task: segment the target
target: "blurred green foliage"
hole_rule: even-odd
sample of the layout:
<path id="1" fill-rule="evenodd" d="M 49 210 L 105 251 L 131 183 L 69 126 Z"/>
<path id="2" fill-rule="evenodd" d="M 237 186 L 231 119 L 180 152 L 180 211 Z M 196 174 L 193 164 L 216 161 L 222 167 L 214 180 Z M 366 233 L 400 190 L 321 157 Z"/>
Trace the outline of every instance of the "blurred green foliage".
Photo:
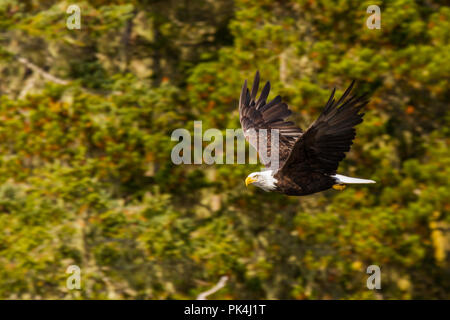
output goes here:
<path id="1" fill-rule="evenodd" d="M 450 158 L 449 149 L 450 9 L 443 0 L 411 1 L 304 0 L 90 1 L 34 1 L 0 0 L 0 298 L 47 299 L 51 298 L 108 299 L 192 299 L 215 284 L 222 275 L 229 275 L 227 286 L 210 297 L 230 299 L 450 299 Z M 173 165 L 170 158 L 172 130 L 179 128 L 193 129 L 193 120 L 203 120 L 203 128 L 239 128 L 237 101 L 243 80 L 252 78 L 257 68 L 273 87 L 271 98 L 280 93 L 295 112 L 293 119 L 305 129 L 318 115 L 334 85 L 340 95 L 352 79 L 358 80 L 358 90 L 373 94 L 351 152 L 340 166 L 339 173 L 377 180 L 377 185 L 349 187 L 343 192 L 330 191 L 306 197 L 294 198 L 244 187 L 245 176 L 260 167 L 255 165 Z M 82 290 L 67 290 L 65 270 L 72 264 L 81 266 Z M 366 289 L 366 267 L 373 264 L 381 266 L 382 290 Z M 74 2 L 81 7 L 81 30 L 66 29 L 67 7 Z M 368 5 L 381 6 L 381 30 L 366 28 Z"/>

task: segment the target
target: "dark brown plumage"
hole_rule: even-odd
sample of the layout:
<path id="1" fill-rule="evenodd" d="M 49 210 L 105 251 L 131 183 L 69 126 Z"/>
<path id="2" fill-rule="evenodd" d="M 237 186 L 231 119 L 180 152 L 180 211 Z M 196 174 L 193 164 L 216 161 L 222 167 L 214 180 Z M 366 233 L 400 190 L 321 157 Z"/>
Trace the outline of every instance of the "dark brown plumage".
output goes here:
<path id="1" fill-rule="evenodd" d="M 254 184 L 268 191 L 275 191 L 290 195 L 305 195 L 310 194 L 328 189 L 335 185 L 341 185 L 347 183 L 373 183 L 373 181 L 336 175 L 336 171 L 341 160 L 345 158 L 345 152 L 349 151 L 356 134 L 354 126 L 362 122 L 364 113 L 359 112 L 368 102 L 365 96 L 349 96 L 354 84 L 354 80 L 338 101 L 334 99 L 335 89 L 331 93 L 330 97 L 318 119 L 304 132 L 292 122 L 284 120 L 292 113 L 279 95 L 266 104 L 270 89 L 270 82 L 267 82 L 261 92 L 260 97 L 256 100 L 260 77 L 257 71 L 250 93 L 247 87 L 247 80 L 243 85 L 239 102 L 240 120 L 246 139 L 258 150 L 259 141 L 256 137 L 261 129 L 267 129 L 268 133 L 267 148 L 269 156 L 271 151 L 270 140 L 270 129 L 279 129 L 279 169 L 271 173 L 276 188 L 269 188 L 270 182 L 265 181 Z M 261 174 L 255 173 L 250 180 L 255 183 L 257 177 L 266 179 Z"/>
<path id="2" fill-rule="evenodd" d="M 258 150 L 259 141 L 258 136 L 260 129 L 267 129 L 267 155 L 271 155 L 271 134 L 271 129 L 279 129 L 279 165 L 281 166 L 288 157 L 295 142 L 302 134 L 302 130 L 296 126 L 293 122 L 284 120 L 293 113 L 288 108 L 287 104 L 282 101 L 279 95 L 266 104 L 266 100 L 270 90 L 270 82 L 268 81 L 265 85 L 258 100 L 256 100 L 256 96 L 258 89 L 260 77 L 257 71 L 253 84 L 251 94 L 247 88 L 247 80 L 243 85 L 239 104 L 240 120 L 245 137 L 253 147 Z M 253 132 L 256 136 L 252 135 Z"/>

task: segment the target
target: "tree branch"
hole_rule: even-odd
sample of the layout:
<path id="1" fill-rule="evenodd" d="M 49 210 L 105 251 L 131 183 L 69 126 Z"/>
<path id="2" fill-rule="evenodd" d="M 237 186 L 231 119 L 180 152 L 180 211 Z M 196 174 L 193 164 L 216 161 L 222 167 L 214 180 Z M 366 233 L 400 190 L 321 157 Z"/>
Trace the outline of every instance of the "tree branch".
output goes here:
<path id="1" fill-rule="evenodd" d="M 70 83 L 70 81 L 64 80 L 56 77 L 50 74 L 41 68 L 31 62 L 25 58 L 16 55 L 15 58 L 16 56 L 17 61 L 18 61 L 35 72 L 40 74 L 41 75 L 46 79 L 52 82 L 63 85 L 66 85 Z"/>
<path id="2" fill-rule="evenodd" d="M 28 68 L 32 70 L 40 75 L 45 79 L 52 82 L 62 85 L 66 85 L 71 84 L 74 80 L 65 80 L 52 75 L 44 70 L 40 67 L 31 62 L 27 59 L 16 54 L 14 57 L 16 60 Z M 89 89 L 82 87 L 79 88 L 86 93 L 97 95 L 101 94 L 102 95 L 115 95 L 122 93 L 119 91 L 102 91 Z"/>
<path id="3" fill-rule="evenodd" d="M 228 276 L 222 276 L 219 281 L 215 286 L 208 290 L 199 294 L 196 300 L 206 300 L 206 297 L 212 294 L 213 294 L 223 288 L 228 280 Z"/>

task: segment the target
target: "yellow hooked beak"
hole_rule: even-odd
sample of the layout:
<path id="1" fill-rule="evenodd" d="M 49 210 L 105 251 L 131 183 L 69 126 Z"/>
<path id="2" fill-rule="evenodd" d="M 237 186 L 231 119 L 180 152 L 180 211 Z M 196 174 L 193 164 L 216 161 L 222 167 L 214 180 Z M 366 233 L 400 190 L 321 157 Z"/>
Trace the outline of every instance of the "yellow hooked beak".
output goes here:
<path id="1" fill-rule="evenodd" d="M 257 181 L 258 180 L 250 177 L 248 177 L 245 179 L 245 183 L 247 187 L 248 185 L 253 183 Z"/>

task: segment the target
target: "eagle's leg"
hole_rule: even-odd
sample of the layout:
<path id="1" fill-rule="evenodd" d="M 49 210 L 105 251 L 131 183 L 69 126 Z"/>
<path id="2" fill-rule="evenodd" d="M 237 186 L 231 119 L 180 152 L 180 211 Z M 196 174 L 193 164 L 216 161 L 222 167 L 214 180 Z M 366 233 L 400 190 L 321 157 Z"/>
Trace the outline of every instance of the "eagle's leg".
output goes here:
<path id="1" fill-rule="evenodd" d="M 336 184 L 331 187 L 334 189 L 340 191 L 344 190 L 346 187 L 346 185 L 344 184 Z"/>

